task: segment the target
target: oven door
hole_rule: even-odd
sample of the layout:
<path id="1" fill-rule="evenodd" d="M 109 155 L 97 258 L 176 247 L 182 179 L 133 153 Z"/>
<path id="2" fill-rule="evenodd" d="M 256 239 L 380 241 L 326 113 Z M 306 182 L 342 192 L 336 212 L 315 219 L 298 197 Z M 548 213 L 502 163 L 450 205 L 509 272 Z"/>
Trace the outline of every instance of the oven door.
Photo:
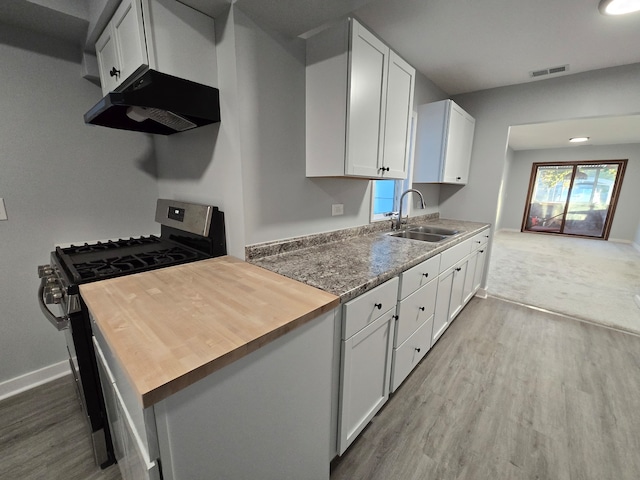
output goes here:
<path id="1" fill-rule="evenodd" d="M 64 331 L 68 355 L 68 359 L 76 390 L 76 394 L 81 405 L 83 412 L 87 412 L 86 403 L 84 397 L 82 384 L 75 346 L 73 342 L 72 329 L 67 327 Z"/>
<path id="2" fill-rule="evenodd" d="M 104 468 L 114 463 L 113 450 L 101 385 L 99 379 L 98 368 L 92 341 L 92 334 L 88 316 L 86 310 L 71 315 L 67 347 L 70 353 L 70 362 L 74 375 L 77 379 L 78 392 L 81 400 L 82 407 L 88 419 L 90 427 L 96 464 Z"/>

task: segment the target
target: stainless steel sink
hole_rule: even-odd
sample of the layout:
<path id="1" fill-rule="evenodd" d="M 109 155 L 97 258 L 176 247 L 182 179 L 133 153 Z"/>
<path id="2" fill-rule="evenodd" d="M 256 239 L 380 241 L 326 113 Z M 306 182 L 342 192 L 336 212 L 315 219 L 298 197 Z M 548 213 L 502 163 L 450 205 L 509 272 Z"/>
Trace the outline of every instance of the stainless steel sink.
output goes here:
<path id="1" fill-rule="evenodd" d="M 412 232 L 426 233 L 447 236 L 452 236 L 461 232 L 458 230 L 449 229 L 441 227 L 433 226 L 408 226 L 405 230 Z"/>
<path id="2" fill-rule="evenodd" d="M 439 235 L 431 233 L 407 230 L 403 230 L 398 232 L 389 234 L 390 236 L 402 238 L 406 238 L 415 240 L 419 240 L 427 242 L 437 243 L 447 239 L 449 237 L 444 235 Z"/>

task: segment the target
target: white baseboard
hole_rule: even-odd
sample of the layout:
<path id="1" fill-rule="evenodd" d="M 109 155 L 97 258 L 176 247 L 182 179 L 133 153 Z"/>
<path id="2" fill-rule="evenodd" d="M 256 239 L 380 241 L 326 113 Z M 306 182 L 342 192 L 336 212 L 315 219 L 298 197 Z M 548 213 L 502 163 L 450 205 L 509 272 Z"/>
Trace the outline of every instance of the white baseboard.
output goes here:
<path id="1" fill-rule="evenodd" d="M 640 244 L 634 243 L 632 243 L 632 246 L 637 250 L 640 252 Z"/>
<path id="2" fill-rule="evenodd" d="M 56 379 L 67 375 L 71 374 L 70 366 L 68 360 L 60 362 L 0 383 L 0 401 L 25 391 Z"/>
<path id="3" fill-rule="evenodd" d="M 475 296 L 484 299 L 488 298 L 488 291 L 484 288 L 479 288 L 476 293 Z"/>
<path id="4" fill-rule="evenodd" d="M 632 244 L 632 241 L 627 239 L 609 238 L 608 241 L 616 243 L 631 244 Z"/>

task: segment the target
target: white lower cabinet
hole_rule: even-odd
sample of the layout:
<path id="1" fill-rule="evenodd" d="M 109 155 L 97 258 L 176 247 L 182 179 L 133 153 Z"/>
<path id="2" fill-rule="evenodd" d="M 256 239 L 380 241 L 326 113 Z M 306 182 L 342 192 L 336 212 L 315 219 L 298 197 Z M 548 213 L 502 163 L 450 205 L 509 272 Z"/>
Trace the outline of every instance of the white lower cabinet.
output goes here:
<path id="1" fill-rule="evenodd" d="M 432 343 L 436 342 L 462 308 L 464 304 L 463 294 L 467 269 L 469 252 L 471 247 L 471 238 L 459 243 L 441 253 L 440 273 L 438 279 L 438 290 L 435 308 L 432 338 Z"/>
<path id="2" fill-rule="evenodd" d="M 449 313 L 452 285 L 453 287 L 454 271 L 454 267 L 450 267 L 449 269 L 441 273 L 438 278 L 438 291 L 437 295 L 432 332 L 432 344 L 436 342 L 449 325 Z"/>
<path id="3" fill-rule="evenodd" d="M 468 269 L 469 258 L 467 256 L 453 267 L 453 277 L 450 297 L 448 318 L 448 322 L 453 321 L 465 304 L 464 291 Z"/>
<path id="4" fill-rule="evenodd" d="M 123 480 L 262 479 L 328 479 L 330 475 L 330 450 L 331 396 L 337 309 L 322 314 L 245 356 L 197 381 L 149 407 L 143 409 L 133 385 L 126 380 L 120 360 L 112 353 L 98 326 L 94 324 L 94 341 L 108 412 L 110 426 L 116 445 L 117 460 Z"/>
<path id="5" fill-rule="evenodd" d="M 343 306 L 343 321 L 342 360 L 338 446 L 338 452 L 341 456 L 348 447 L 380 409 L 389 397 L 392 351 L 396 313 L 395 302 L 398 290 L 398 279 L 394 278 L 349 302 Z"/>
<path id="6" fill-rule="evenodd" d="M 475 266 L 473 280 L 473 287 L 472 289 L 474 295 L 480 288 L 484 274 L 486 262 L 487 255 L 486 254 L 486 246 L 477 251 L 475 258 Z"/>
<path id="7" fill-rule="evenodd" d="M 103 351 L 95 336 L 94 338 L 94 347 L 96 354 L 101 384 L 105 400 L 115 457 L 123 480 L 158 480 L 162 478 L 157 460 L 150 460 L 148 451 L 141 437 L 146 436 L 146 432 L 138 432 L 123 399 L 117 384 L 117 377 L 113 374 Z"/>
<path id="8" fill-rule="evenodd" d="M 418 266 L 420 270 L 426 272 L 435 266 L 436 274 L 422 278 L 432 278 L 429 282 L 398 302 L 396 330 L 394 345 L 392 375 L 391 380 L 391 392 L 395 391 L 418 363 L 430 349 L 435 305 L 438 285 L 437 274 L 437 266 L 439 262 L 439 255 Z M 407 285 L 406 280 L 414 274 L 410 270 L 401 274 L 401 281 L 403 286 Z M 401 288 L 400 297 L 404 293 Z"/>
<path id="9" fill-rule="evenodd" d="M 432 342 L 435 343 L 459 313 L 475 294 L 479 288 L 484 274 L 487 244 L 490 237 L 490 229 L 486 229 L 474 236 L 452 247 L 441 254 L 440 273 L 438 280 L 438 290 L 435 309 Z"/>
<path id="10" fill-rule="evenodd" d="M 344 304 L 342 313 L 341 368 L 339 387 L 339 401 L 337 454 L 341 456 L 386 402 L 390 394 L 396 391 L 477 291 L 484 272 L 489 229 L 486 229 L 403 272 L 399 276 Z"/>

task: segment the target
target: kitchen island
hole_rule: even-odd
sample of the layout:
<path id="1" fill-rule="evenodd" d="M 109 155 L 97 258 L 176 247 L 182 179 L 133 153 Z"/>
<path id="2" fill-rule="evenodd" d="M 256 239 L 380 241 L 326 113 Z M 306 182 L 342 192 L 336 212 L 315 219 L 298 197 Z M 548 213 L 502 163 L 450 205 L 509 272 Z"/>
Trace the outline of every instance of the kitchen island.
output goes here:
<path id="1" fill-rule="evenodd" d="M 83 285 L 80 293 L 91 311 L 96 349 L 116 453 L 124 478 L 192 479 L 197 478 L 328 478 L 330 449 L 330 404 L 337 297 L 233 258 L 226 256 Z"/>

